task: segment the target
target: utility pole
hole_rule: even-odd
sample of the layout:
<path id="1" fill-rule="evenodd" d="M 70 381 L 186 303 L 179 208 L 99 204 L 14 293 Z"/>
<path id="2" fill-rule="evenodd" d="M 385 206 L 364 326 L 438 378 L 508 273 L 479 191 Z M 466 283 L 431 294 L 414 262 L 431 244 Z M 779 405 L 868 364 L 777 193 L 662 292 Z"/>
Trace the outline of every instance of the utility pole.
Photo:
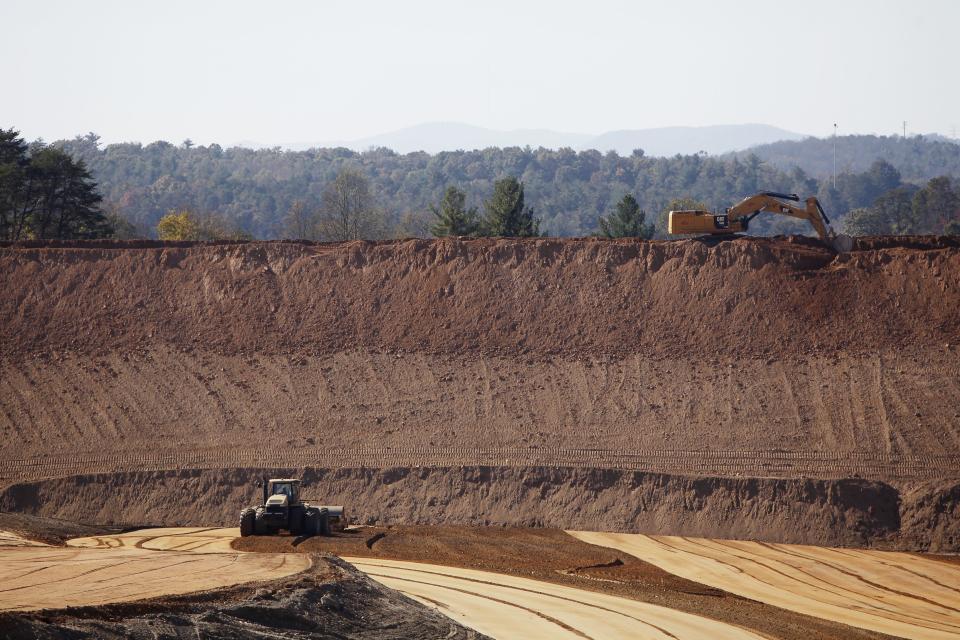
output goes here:
<path id="1" fill-rule="evenodd" d="M 903 121 L 903 138 L 906 139 L 907 135 L 906 133 L 907 121 Z"/>
<path id="2" fill-rule="evenodd" d="M 837 123 L 834 123 L 833 148 L 833 189 L 836 190 L 837 166 Z"/>

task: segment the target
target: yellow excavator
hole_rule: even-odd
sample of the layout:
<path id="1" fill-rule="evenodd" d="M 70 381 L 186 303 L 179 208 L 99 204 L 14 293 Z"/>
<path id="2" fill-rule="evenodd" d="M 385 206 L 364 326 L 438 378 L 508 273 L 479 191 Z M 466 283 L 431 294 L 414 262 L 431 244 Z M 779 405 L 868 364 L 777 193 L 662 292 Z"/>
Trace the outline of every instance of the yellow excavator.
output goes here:
<path id="1" fill-rule="evenodd" d="M 714 236 L 722 236 L 747 231 L 750 221 L 759 214 L 763 212 L 775 213 L 809 221 L 814 228 L 821 240 L 831 245 L 838 253 L 849 252 L 853 246 L 853 239 L 847 235 L 835 233 L 821 205 L 816 197 L 808 197 L 805 202 L 805 209 L 792 203 L 801 201 L 798 195 L 772 192 L 761 192 L 743 199 L 741 202 L 719 214 L 708 211 L 696 210 L 669 211 L 668 230 L 671 235 L 690 234 L 706 234 Z"/>

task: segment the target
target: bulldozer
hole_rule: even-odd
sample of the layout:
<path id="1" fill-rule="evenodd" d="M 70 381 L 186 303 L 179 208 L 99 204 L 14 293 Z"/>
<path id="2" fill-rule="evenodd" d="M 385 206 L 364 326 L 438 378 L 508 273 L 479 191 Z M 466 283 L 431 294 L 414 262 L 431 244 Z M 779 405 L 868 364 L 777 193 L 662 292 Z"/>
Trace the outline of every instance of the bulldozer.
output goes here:
<path id="1" fill-rule="evenodd" d="M 240 535 L 244 537 L 252 535 L 276 535 L 282 530 L 286 530 L 292 535 L 318 535 L 329 536 L 334 529 L 342 530 L 346 525 L 344 506 L 315 505 L 302 500 L 300 492 L 300 480 L 287 478 L 275 479 L 264 478 L 258 485 L 262 487 L 262 501 L 260 505 L 244 508 L 240 513 Z"/>
<path id="2" fill-rule="evenodd" d="M 804 208 L 791 203 L 800 201 L 799 195 L 764 191 L 745 198 L 739 203 L 720 214 L 702 210 L 669 211 L 668 232 L 673 235 L 692 234 L 706 234 L 710 236 L 727 236 L 740 232 L 746 232 L 752 219 L 763 212 L 775 213 L 809 221 L 821 240 L 831 246 L 839 253 L 849 252 L 853 247 L 853 239 L 847 235 L 835 233 L 821 205 L 816 197 L 807 197 Z"/>

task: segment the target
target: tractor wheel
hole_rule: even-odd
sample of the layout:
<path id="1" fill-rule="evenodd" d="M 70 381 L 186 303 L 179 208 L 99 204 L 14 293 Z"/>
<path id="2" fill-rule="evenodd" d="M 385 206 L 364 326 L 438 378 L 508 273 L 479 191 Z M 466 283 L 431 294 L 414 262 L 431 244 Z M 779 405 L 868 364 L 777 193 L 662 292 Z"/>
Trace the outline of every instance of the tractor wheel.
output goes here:
<path id="1" fill-rule="evenodd" d="M 256 516 L 255 518 L 255 509 L 247 508 L 241 511 L 240 520 L 240 533 L 241 537 L 246 537 L 254 534 Z"/>
<path id="2" fill-rule="evenodd" d="M 322 509 L 319 511 L 318 518 L 319 522 L 318 533 L 323 536 L 330 536 L 331 532 L 329 516 L 327 509 Z"/>
<path id="3" fill-rule="evenodd" d="M 308 536 L 313 536 L 318 535 L 320 529 L 319 514 L 316 510 L 312 510 L 305 511 L 303 533 Z"/>
<path id="4" fill-rule="evenodd" d="M 298 515 L 290 514 L 290 535 L 294 536 L 298 536 L 306 533 L 304 526 L 307 522 L 307 517 L 306 512 L 301 509 Z"/>
<path id="5" fill-rule="evenodd" d="M 255 513 L 254 531 L 255 535 L 267 535 L 270 533 L 267 528 L 262 519 L 262 510 L 257 510 Z"/>

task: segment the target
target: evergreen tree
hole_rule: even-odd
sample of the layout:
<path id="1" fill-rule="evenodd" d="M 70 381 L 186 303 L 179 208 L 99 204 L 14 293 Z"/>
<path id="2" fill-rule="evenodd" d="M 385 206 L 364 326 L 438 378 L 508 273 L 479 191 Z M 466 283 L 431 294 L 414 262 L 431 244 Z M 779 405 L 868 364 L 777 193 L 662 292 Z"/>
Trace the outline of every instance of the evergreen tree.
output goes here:
<path id="1" fill-rule="evenodd" d="M 492 198 L 485 202 L 486 215 L 483 226 L 484 235 L 504 237 L 525 237 L 538 236 L 540 220 L 534 217 L 533 210 L 524 204 L 524 184 L 514 177 L 510 176 L 496 181 Z"/>
<path id="2" fill-rule="evenodd" d="M 0 130 L 0 238 L 10 240 L 58 238 L 62 239 L 106 237 L 112 233 L 112 228 L 100 208 L 101 197 L 83 160 L 75 160 L 60 148 L 35 143 L 28 147 L 15 130 Z"/>
<path id="3" fill-rule="evenodd" d="M 600 235 L 608 238 L 635 237 L 648 239 L 652 237 L 654 232 L 654 225 L 645 223 L 646 215 L 632 195 L 626 194 L 616 205 L 616 211 L 607 218 L 599 217 Z"/>
<path id="4" fill-rule="evenodd" d="M 45 147 L 32 155 L 30 162 L 34 180 L 38 182 L 37 207 L 32 213 L 31 230 L 33 238 L 84 239 L 106 237 L 112 234 L 112 229 L 99 206 L 102 200 L 90 174 L 82 160 L 74 161 L 66 152 L 54 147 Z"/>
<path id="5" fill-rule="evenodd" d="M 430 209 L 437 220 L 430 228 L 430 232 L 437 237 L 452 236 L 468 236 L 475 235 L 479 230 L 479 219 L 477 209 L 474 207 L 467 209 L 465 205 L 467 194 L 455 187 L 451 186 L 446 189 L 444 197 L 439 207 L 431 205 Z"/>
<path id="6" fill-rule="evenodd" d="M 14 129 L 4 130 L 0 129 L 0 240 L 17 240 L 26 226 L 30 209 L 26 178 L 29 162 L 26 144 Z"/>

